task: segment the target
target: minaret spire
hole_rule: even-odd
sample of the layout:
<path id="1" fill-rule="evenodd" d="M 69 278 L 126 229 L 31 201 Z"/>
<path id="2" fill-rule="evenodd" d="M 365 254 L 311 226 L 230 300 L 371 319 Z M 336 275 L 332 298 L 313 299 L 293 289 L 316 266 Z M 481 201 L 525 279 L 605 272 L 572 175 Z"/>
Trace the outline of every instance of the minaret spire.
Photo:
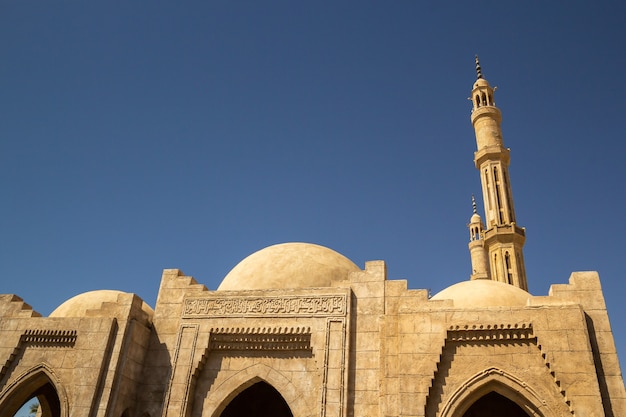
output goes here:
<path id="1" fill-rule="evenodd" d="M 475 166 L 480 171 L 486 224 L 483 228 L 484 248 L 488 257 L 488 272 L 491 279 L 514 285 L 527 291 L 527 283 L 522 249 L 525 241 L 525 229 L 517 226 L 508 169 L 510 158 L 510 150 L 504 146 L 501 129 L 501 111 L 495 106 L 494 94 L 495 90 L 483 76 L 478 56 L 475 57 L 477 79 L 473 86 L 471 98 L 473 105 L 471 121 L 475 131 L 477 150 L 474 155 Z M 474 263 L 474 254 L 471 259 Z"/>
<path id="2" fill-rule="evenodd" d="M 481 67 L 479 62 L 479 58 L 478 55 L 475 55 L 475 64 L 477 76 L 477 79 L 483 79 Z"/>

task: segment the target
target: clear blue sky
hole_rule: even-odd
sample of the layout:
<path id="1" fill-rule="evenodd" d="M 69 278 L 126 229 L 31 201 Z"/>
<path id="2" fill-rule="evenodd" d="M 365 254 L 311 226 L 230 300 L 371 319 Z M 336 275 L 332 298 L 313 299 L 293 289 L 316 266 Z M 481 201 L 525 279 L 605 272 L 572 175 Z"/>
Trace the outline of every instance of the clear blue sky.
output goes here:
<path id="1" fill-rule="evenodd" d="M 508 2 L 448 2 L 427 6 L 420 2 L 331 2 L 1 1 L 0 6 L 0 161 L 2 187 L 0 259 L 3 275 L 1 292 L 18 294 L 45 316 L 71 296 L 94 289 L 115 289 L 136 293 L 154 307 L 162 269 L 179 268 L 213 290 L 237 262 L 264 246 L 287 241 L 308 241 L 333 248 L 363 267 L 366 260 L 386 260 L 390 279 L 408 279 L 410 288 L 428 288 L 434 293 L 469 276 L 468 231 L 472 194 L 480 195 L 479 175 L 472 163 L 475 146 L 468 97 L 475 78 L 474 54 L 479 54 L 485 77 L 498 88 L 496 100 L 503 113 L 503 135 L 512 157 L 510 173 L 519 224 L 527 228 L 526 260 L 530 292 L 544 296 L 552 283 L 566 283 L 572 270 L 599 270 L 622 363 L 626 355 L 625 277 L 626 181 L 626 5 L 622 2 Z"/>

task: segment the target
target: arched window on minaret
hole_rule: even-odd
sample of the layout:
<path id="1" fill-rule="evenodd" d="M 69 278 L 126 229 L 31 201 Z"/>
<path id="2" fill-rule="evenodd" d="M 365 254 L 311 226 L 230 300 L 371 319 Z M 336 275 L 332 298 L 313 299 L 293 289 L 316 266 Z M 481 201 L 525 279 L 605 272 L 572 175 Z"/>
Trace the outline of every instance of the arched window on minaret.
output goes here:
<path id="1" fill-rule="evenodd" d="M 493 210 L 494 206 L 493 196 L 491 191 L 492 185 L 490 179 L 489 172 L 487 168 L 485 168 L 484 173 L 484 179 L 487 192 L 485 204 L 486 204 L 485 210 L 486 212 L 486 220 L 489 228 L 494 225 L 495 221 L 492 210 Z"/>
<path id="2" fill-rule="evenodd" d="M 487 105 L 486 93 L 485 95 L 484 91 L 481 95 L 481 99 L 482 99 L 481 101 L 482 105 Z"/>
<path id="3" fill-rule="evenodd" d="M 470 229 L 470 241 L 476 241 L 481 239 L 481 232 L 479 226 L 472 226 Z"/>
<path id="4" fill-rule="evenodd" d="M 505 262 L 507 278 L 507 283 L 509 284 L 513 284 L 513 277 L 511 265 L 510 255 L 508 251 L 506 251 L 505 254 Z"/>
<path id="5" fill-rule="evenodd" d="M 495 279 L 496 281 L 500 280 L 497 278 L 499 278 L 498 269 L 499 271 L 498 264 L 498 258 L 497 253 L 494 253 L 493 258 L 492 275 Z"/>
<path id="6" fill-rule="evenodd" d="M 518 273 L 521 278 L 520 281 L 525 281 L 526 274 L 525 267 L 523 260 L 522 254 L 519 250 L 516 254 L 516 258 Z M 520 282 L 520 286 L 521 285 L 523 289 L 527 289 L 527 282 Z"/>
<path id="7" fill-rule="evenodd" d="M 505 169 L 503 172 L 504 188 L 507 198 L 508 209 L 510 217 L 510 222 L 516 222 L 515 217 L 514 208 L 511 196 L 510 187 L 507 176 L 506 171 Z"/>
<path id="8" fill-rule="evenodd" d="M 475 98 L 475 103 L 477 108 L 481 106 L 480 101 L 480 96 L 477 94 Z"/>
<path id="9" fill-rule="evenodd" d="M 495 167 L 493 169 L 494 183 L 496 194 L 496 200 L 498 213 L 499 223 L 500 224 L 504 223 L 503 215 L 503 211 L 501 198 L 500 191 L 500 182 L 498 174 L 498 169 L 499 168 Z"/>

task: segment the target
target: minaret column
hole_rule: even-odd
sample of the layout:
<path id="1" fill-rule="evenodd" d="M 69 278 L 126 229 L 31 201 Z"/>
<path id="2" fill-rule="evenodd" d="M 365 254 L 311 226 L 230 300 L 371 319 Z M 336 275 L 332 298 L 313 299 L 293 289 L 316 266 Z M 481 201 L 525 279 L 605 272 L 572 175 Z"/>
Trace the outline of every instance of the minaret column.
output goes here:
<path id="1" fill-rule="evenodd" d="M 476 56 L 477 79 L 473 86 L 471 98 L 473 105 L 471 121 L 475 131 L 477 150 L 474 155 L 475 166 L 479 170 L 483 194 L 485 213 L 484 245 L 488 258 L 490 279 L 514 285 L 527 291 L 527 283 L 522 250 L 525 240 L 525 230 L 517 225 L 509 175 L 510 151 L 504 145 L 501 128 L 502 114 L 495 104 L 494 95 L 495 90 L 483 77 L 480 65 Z"/>
<path id="2" fill-rule="evenodd" d="M 470 278 L 471 280 L 480 279 L 490 279 L 488 259 L 484 243 L 484 226 L 481 218 L 477 211 L 474 196 L 472 196 L 473 214 L 468 225 L 470 233 L 470 239 L 468 246 L 470 254 L 472 271 Z"/>

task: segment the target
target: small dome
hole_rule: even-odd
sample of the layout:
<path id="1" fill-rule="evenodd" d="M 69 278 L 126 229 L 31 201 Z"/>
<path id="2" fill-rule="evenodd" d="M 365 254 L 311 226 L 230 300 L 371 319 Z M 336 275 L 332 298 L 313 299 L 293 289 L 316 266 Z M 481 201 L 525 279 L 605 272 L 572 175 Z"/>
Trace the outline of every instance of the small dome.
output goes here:
<path id="1" fill-rule="evenodd" d="M 120 295 L 131 295 L 130 293 L 114 290 L 97 290 L 80 294 L 73 297 L 63 303 L 52 312 L 48 317 L 85 317 L 87 310 L 97 310 L 101 309 L 102 305 L 107 302 L 116 303 Z M 142 310 L 148 314 L 148 317 L 152 317 L 154 313 L 151 307 L 143 301 Z"/>
<path id="2" fill-rule="evenodd" d="M 432 297 L 431 300 L 444 300 L 449 299 L 453 300 L 454 307 L 461 308 L 490 307 L 504 306 L 509 307 L 525 306 L 529 297 L 532 297 L 529 293 L 515 286 L 487 279 L 477 279 L 458 283 L 444 289 Z"/>
<path id="3" fill-rule="evenodd" d="M 470 223 L 481 223 L 482 221 L 481 216 L 479 214 L 475 213 L 471 216 Z"/>
<path id="4" fill-rule="evenodd" d="M 480 78 L 476 80 L 473 87 L 474 89 L 478 87 L 486 86 L 488 87 L 490 86 L 488 82 L 488 81 L 483 78 Z"/>
<path id="5" fill-rule="evenodd" d="M 344 256 L 326 247 L 307 243 L 286 243 L 270 246 L 254 253 L 243 260 L 228 273 L 217 290 L 251 290 L 264 289 L 328 287 L 333 282 L 347 279 L 349 273 L 361 270 L 358 266 Z"/>

